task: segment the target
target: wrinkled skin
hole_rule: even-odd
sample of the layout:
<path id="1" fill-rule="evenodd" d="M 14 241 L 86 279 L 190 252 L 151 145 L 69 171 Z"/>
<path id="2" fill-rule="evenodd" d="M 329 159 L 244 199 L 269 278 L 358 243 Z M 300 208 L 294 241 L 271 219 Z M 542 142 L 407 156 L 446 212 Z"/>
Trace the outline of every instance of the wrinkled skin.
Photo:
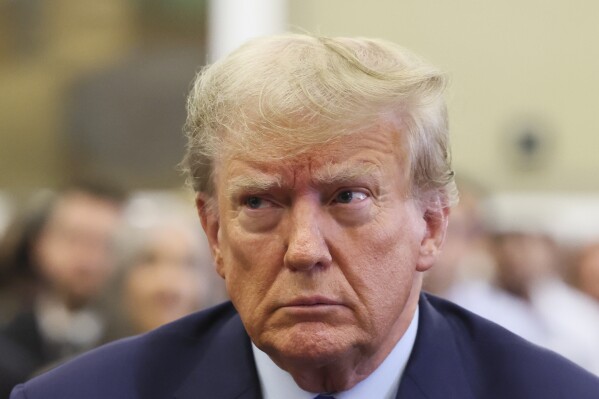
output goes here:
<path id="1" fill-rule="evenodd" d="M 217 165 L 216 190 L 217 208 L 206 206 L 210 199 L 199 193 L 197 206 L 215 258 L 219 274 L 225 279 L 228 292 L 253 342 L 281 367 L 289 372 L 302 389 L 314 392 L 347 390 L 369 375 L 384 359 L 407 329 L 416 309 L 423 271 L 432 265 L 444 237 L 448 208 L 427 209 L 410 196 L 408 164 L 396 134 L 389 131 L 373 130 L 358 132 L 339 141 L 320 146 L 288 159 L 256 161 L 239 154 L 230 155 Z"/>

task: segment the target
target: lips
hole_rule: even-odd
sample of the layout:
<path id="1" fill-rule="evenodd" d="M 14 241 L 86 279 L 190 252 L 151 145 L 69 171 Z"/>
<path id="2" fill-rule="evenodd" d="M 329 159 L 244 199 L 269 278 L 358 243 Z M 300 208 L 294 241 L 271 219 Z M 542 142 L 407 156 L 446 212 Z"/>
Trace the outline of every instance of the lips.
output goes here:
<path id="1" fill-rule="evenodd" d="M 333 299 L 321 296 L 305 296 L 303 297 L 299 297 L 292 300 L 284 304 L 283 307 L 304 307 L 325 306 L 342 305 L 341 302 Z"/>

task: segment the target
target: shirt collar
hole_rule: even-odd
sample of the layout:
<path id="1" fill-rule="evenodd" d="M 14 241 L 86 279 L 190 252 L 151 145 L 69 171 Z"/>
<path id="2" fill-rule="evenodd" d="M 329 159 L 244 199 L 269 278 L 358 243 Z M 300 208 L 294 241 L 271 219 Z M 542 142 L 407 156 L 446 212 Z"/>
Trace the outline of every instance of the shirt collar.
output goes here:
<path id="1" fill-rule="evenodd" d="M 361 381 L 349 390 L 334 394 L 336 399 L 352 399 L 370 397 L 386 399 L 392 399 L 396 396 L 400 381 L 411 353 L 416 338 L 418 326 L 418 308 L 407 330 L 383 362 L 365 379 Z M 280 368 L 271 360 L 269 356 L 260 350 L 252 342 L 252 348 L 262 391 L 263 399 L 270 399 L 286 398 L 293 399 L 312 399 L 319 393 L 313 393 L 302 390 L 295 382 L 290 374 Z"/>

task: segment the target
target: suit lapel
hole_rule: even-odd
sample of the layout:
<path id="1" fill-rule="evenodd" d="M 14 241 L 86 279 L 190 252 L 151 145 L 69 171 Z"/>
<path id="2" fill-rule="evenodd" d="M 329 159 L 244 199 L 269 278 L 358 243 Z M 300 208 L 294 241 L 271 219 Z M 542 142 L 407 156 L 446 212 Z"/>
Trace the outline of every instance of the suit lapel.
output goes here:
<path id="1" fill-rule="evenodd" d="M 397 399 L 474 399 L 469 381 L 463 367 L 464 361 L 455 340 L 454 332 L 446 319 L 430 304 L 425 295 L 421 295 L 419 306 L 419 323 L 416 341 L 398 391 Z"/>
<path id="2" fill-rule="evenodd" d="M 198 365 L 189 375 L 175 395 L 176 399 L 218 398 L 223 399 L 260 399 L 261 396 L 259 382 L 249 339 L 238 316 L 236 316 L 225 325 L 213 338 L 211 343 L 207 346 L 206 351 L 201 361 Z"/>

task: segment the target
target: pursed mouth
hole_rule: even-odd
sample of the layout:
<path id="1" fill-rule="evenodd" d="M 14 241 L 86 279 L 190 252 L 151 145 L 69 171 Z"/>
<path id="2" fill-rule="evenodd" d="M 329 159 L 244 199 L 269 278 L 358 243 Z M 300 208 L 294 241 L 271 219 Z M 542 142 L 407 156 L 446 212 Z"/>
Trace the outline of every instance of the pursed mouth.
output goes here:
<path id="1" fill-rule="evenodd" d="M 285 303 L 282 307 L 305 307 L 328 306 L 338 306 L 343 304 L 340 301 L 325 297 L 321 296 L 307 296 L 305 297 L 299 297 Z"/>

